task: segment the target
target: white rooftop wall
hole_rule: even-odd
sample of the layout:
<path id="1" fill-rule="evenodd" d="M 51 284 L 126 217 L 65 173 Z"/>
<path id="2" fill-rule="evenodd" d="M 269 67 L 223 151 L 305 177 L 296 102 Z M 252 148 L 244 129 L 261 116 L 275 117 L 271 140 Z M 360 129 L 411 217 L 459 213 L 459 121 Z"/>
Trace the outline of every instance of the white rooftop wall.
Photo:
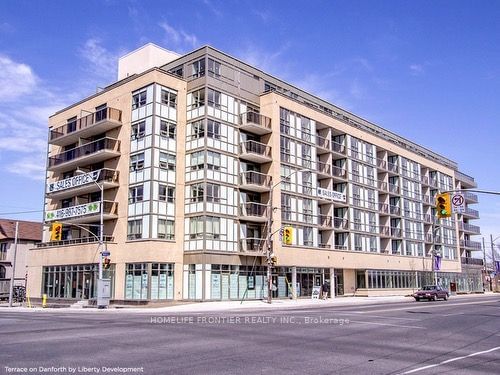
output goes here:
<path id="1" fill-rule="evenodd" d="M 176 59 L 181 56 L 174 52 L 167 50 L 152 43 L 149 43 L 131 52 L 119 59 L 118 68 L 118 80 L 120 80 L 134 74 L 143 72 L 154 67 L 159 67 L 167 63 Z"/>

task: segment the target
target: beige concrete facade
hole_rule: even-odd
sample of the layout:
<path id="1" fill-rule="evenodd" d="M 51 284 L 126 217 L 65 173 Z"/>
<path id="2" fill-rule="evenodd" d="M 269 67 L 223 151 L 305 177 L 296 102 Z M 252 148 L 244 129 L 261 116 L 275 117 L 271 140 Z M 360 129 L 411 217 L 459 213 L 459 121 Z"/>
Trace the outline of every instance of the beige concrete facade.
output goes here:
<path id="1" fill-rule="evenodd" d="M 345 111 L 343 116 L 331 116 L 332 111 L 342 110 L 207 46 L 169 62 L 166 66 L 130 76 L 108 87 L 102 92 L 58 112 L 49 119 L 49 131 L 67 130 L 71 121 L 93 114 L 94 121 L 102 105 L 120 113 L 120 119 L 113 122 L 107 117 L 104 125 L 96 124 L 70 134 L 49 139 L 47 184 L 75 176 L 78 170 L 92 171 L 101 168 L 117 172 L 118 178 L 104 187 L 104 201 L 114 202 L 104 219 L 105 244 L 112 262 L 115 301 L 148 300 L 136 285 L 139 281 L 148 295 L 158 292 L 152 286 L 154 264 L 170 264 L 173 268 L 172 294 L 163 299 L 213 299 L 240 298 L 248 293 L 251 277 L 262 277 L 266 266 L 268 233 L 266 212 L 251 218 L 240 214 L 241 208 L 248 202 L 273 213 L 271 233 L 276 233 L 286 225 L 293 225 L 301 236 L 305 236 L 307 226 L 313 232 L 312 245 L 296 242 L 292 245 L 283 245 L 276 234 L 273 238 L 273 251 L 279 260 L 275 275 L 278 285 L 278 297 L 287 295 L 290 281 L 298 275 L 306 297 L 312 283 L 332 279 L 331 269 L 340 270 L 343 295 L 407 294 L 410 289 L 406 283 L 397 288 L 362 285 L 369 278 L 368 270 L 404 273 L 405 277 L 432 272 L 432 258 L 428 253 L 436 244 L 420 238 L 413 241 L 423 249 L 422 254 L 404 253 L 407 239 L 403 236 L 382 236 L 368 232 L 360 234 L 377 240 L 377 251 L 354 251 L 352 226 L 340 229 L 297 221 L 282 221 L 281 204 L 284 194 L 289 194 L 281 186 L 283 165 L 293 169 L 298 178 L 302 166 L 284 163 L 281 154 L 281 111 L 285 109 L 318 128 L 313 137 L 326 134 L 330 145 L 335 136 L 341 136 L 345 149 L 352 138 L 373 148 L 377 162 L 388 163 L 390 157 L 418 164 L 422 182 L 418 182 L 421 199 L 412 198 L 412 205 L 424 207 L 411 222 L 427 234 L 435 229 L 434 220 L 424 221 L 423 216 L 431 216 L 432 194 L 440 188 L 427 183 L 431 174 L 458 189 L 475 186 L 474 180 L 458 172 L 455 163 L 375 126 L 373 131 L 366 131 L 373 125 Z M 31 250 L 28 267 L 28 288 L 32 297 L 40 298 L 47 289 L 57 287 L 69 299 L 78 298 L 68 290 L 80 276 L 65 276 L 57 282 L 47 281 L 42 272 L 61 272 L 46 268 L 74 265 L 96 265 L 99 260 L 97 234 L 79 233 L 85 238 L 50 241 L 50 225 L 53 219 L 46 221 L 44 244 Z M 340 209 L 351 226 L 353 206 L 349 203 L 353 182 L 348 169 L 354 163 L 348 152 L 337 157 L 333 150 L 317 150 L 317 159 L 331 167 L 341 158 L 348 177 L 341 181 L 327 175 L 315 175 L 313 184 L 331 190 L 343 187 L 348 197 L 345 203 L 325 202 L 312 195 L 306 198 L 312 201 L 318 215 L 323 213 L 332 219 Z M 471 256 L 475 243 L 469 238 L 480 230 L 468 223 L 477 213 L 471 212 L 472 217 L 458 216 L 442 230 L 449 241 L 447 257 L 443 257 L 440 273 L 461 273 L 461 256 Z M 55 192 L 46 191 L 45 212 L 96 201 L 97 184 L 90 183 Z M 175 184 L 173 213 L 156 202 L 156 185 L 169 175 L 158 170 L 157 152 L 175 154 L 175 181 L 168 180 L 169 186 Z M 399 172 L 378 169 L 374 163 L 376 204 L 388 206 L 390 197 L 396 199 L 402 212 L 402 202 L 408 199 L 400 193 L 391 194 L 379 186 L 395 180 L 402 182 L 405 177 Z M 141 223 L 141 238 L 131 239 L 130 221 L 138 218 L 130 201 L 130 188 L 137 186 L 143 181 L 148 203 L 140 207 L 145 218 Z M 240 186 L 242 174 L 252 170 L 244 168 L 254 168 L 259 174 L 271 177 L 272 183 L 250 191 Z M 68 143 L 76 148 L 105 138 L 111 139 L 112 148 L 74 157 Z M 175 151 L 155 132 L 161 118 L 175 123 Z M 143 180 L 137 180 L 131 169 L 133 156 L 142 150 L 152 153 L 149 165 L 147 159 Z M 162 216 L 174 221 L 174 240 L 164 239 L 155 234 L 154 222 Z M 377 213 L 377 227 L 391 229 L 394 218 L 402 233 L 406 217 L 384 215 L 376 209 L 366 209 L 366 214 Z M 167 115 L 158 98 L 160 87 L 176 93 L 175 119 Z M 99 215 L 77 215 L 60 221 L 65 228 L 99 224 Z M 270 161 L 259 156 L 243 157 L 242 146 L 247 141 L 270 148 Z M 270 119 L 270 129 L 263 129 L 261 124 L 255 124 L 254 131 L 241 128 L 243 116 L 254 111 L 263 119 Z M 216 219 L 220 233 L 202 234 L 193 232 L 196 220 L 202 217 L 203 229 L 208 230 L 207 217 Z M 259 234 L 258 250 L 245 251 L 242 246 L 250 229 Z M 205 153 L 203 177 L 194 177 L 197 165 L 191 164 L 197 151 Z M 141 149 L 132 128 L 144 120 L 147 125 Z M 216 183 L 228 196 L 207 197 L 207 185 Z M 212 151 L 229 164 L 209 167 L 208 158 Z M 301 150 L 310 147 L 316 156 L 316 143 L 290 138 Z M 202 200 L 193 196 L 194 184 L 204 183 Z M 347 248 L 342 248 L 337 242 L 336 232 L 345 232 Z M 280 85 L 296 95 L 291 97 L 278 89 L 268 90 L 266 85 Z M 127 271 L 134 264 L 147 264 L 147 271 Z M 304 194 L 291 194 L 301 208 Z M 67 161 L 61 162 L 50 159 L 63 154 Z M 193 212 L 190 207 L 200 201 L 199 211 Z M 220 124 L 209 131 L 210 120 Z M 269 210 L 269 195 L 272 194 L 273 209 Z M 181 78 L 167 71 L 184 73 Z M 236 198 L 236 204 L 221 203 Z M 141 89 L 147 96 L 142 105 Z M 205 141 L 195 146 L 193 142 L 200 139 Z M 394 240 L 400 248 L 394 253 Z M 258 298 L 260 294 L 251 292 L 252 298 Z M 302 99 L 316 105 L 305 105 Z M 132 59 L 137 72 L 137 59 Z M 149 120 L 153 125 L 149 135 Z M 201 133 L 198 122 L 204 126 Z M 236 172 L 230 172 L 235 164 Z"/>

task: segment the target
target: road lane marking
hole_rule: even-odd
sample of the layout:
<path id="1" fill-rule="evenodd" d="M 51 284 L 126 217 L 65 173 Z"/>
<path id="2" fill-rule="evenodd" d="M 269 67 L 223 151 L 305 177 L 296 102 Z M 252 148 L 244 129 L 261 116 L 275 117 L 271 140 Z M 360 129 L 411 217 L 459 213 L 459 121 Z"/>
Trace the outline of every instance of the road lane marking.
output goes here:
<path id="1" fill-rule="evenodd" d="M 370 324 L 375 325 L 385 326 L 389 326 L 403 328 L 423 329 L 425 327 L 419 326 L 402 325 L 386 323 L 374 322 L 361 321 L 349 320 L 350 323 Z"/>
<path id="2" fill-rule="evenodd" d="M 367 312 L 349 312 L 349 314 L 358 314 L 363 314 L 364 317 L 370 317 L 381 318 L 391 320 L 401 320 L 416 321 L 420 321 L 423 319 L 409 318 L 405 318 L 388 316 L 374 315 L 367 315 Z M 344 314 L 344 315 L 348 315 L 348 314 Z"/>
<path id="3" fill-rule="evenodd" d="M 439 366 L 456 361 L 463 359 L 472 357 L 483 354 L 492 352 L 498 350 L 500 350 L 500 346 L 487 350 L 473 353 L 472 353 L 468 355 L 464 356 L 457 357 L 446 360 L 436 364 L 430 365 L 425 366 L 418 368 L 402 373 L 402 375 L 409 374 L 436 367 Z"/>
<path id="4" fill-rule="evenodd" d="M 387 309 L 383 309 L 367 311 L 366 314 L 371 313 L 395 311 L 410 310 L 418 309 L 435 308 L 454 306 L 473 305 L 490 303 L 493 301 L 484 301 L 480 302 L 476 302 L 456 303 L 451 303 L 433 304 L 430 302 L 420 306 L 416 306 L 413 304 L 404 307 L 398 308 Z M 360 312 L 363 313 L 365 312 Z"/>

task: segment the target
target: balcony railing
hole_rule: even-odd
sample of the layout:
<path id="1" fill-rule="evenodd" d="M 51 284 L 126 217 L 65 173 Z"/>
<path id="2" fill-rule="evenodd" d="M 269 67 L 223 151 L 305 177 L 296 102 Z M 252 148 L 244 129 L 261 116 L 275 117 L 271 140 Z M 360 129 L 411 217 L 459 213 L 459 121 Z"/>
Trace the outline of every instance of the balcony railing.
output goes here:
<path id="1" fill-rule="evenodd" d="M 329 164 L 322 162 L 318 161 L 316 164 L 316 169 L 318 172 L 319 173 L 323 175 L 331 175 L 331 167 Z"/>
<path id="2" fill-rule="evenodd" d="M 338 217 L 334 217 L 333 222 L 334 228 L 338 229 L 342 229 L 347 230 L 348 228 L 349 223 L 347 219 L 340 218 Z"/>
<path id="3" fill-rule="evenodd" d="M 330 142 L 327 138 L 317 135 L 316 136 L 316 145 L 321 148 L 325 149 L 330 150 Z"/>
<path id="4" fill-rule="evenodd" d="M 398 238 L 402 236 L 402 232 L 400 228 L 392 227 L 390 229 L 391 232 L 391 236 L 394 237 L 398 237 Z"/>
<path id="5" fill-rule="evenodd" d="M 484 259 L 466 257 L 462 257 L 461 259 L 461 263 L 467 265 L 479 266 L 483 266 L 484 265 L 483 260 Z"/>
<path id="6" fill-rule="evenodd" d="M 253 171 L 247 171 L 240 174 L 240 185 L 253 185 L 262 188 L 263 191 L 270 189 L 272 181 L 272 177 L 268 175 L 259 172 Z"/>
<path id="7" fill-rule="evenodd" d="M 267 248 L 267 243 L 266 239 L 262 238 L 247 238 L 241 240 L 241 251 L 246 252 L 264 253 Z"/>
<path id="8" fill-rule="evenodd" d="M 87 156 L 103 151 L 107 150 L 112 151 L 119 152 L 120 148 L 120 142 L 116 139 L 106 137 L 80 146 L 66 151 L 56 155 L 49 158 L 49 168 L 74 160 L 78 159 L 82 157 Z"/>
<path id="9" fill-rule="evenodd" d="M 326 227 L 331 228 L 332 226 L 332 217 L 327 215 L 319 215 L 318 218 L 318 225 L 320 225 L 322 227 Z"/>
<path id="10" fill-rule="evenodd" d="M 248 203 L 243 203 L 241 206 L 241 215 L 246 217 L 247 218 L 254 218 L 259 219 L 259 221 L 267 220 L 268 205 L 260 203 L 252 202 L 246 202 Z"/>
<path id="11" fill-rule="evenodd" d="M 258 134 L 265 134 L 271 132 L 271 120 L 270 118 L 255 112 L 248 112 L 241 114 L 241 127 L 246 130 Z"/>
<path id="12" fill-rule="evenodd" d="M 464 198 L 468 201 L 472 203 L 477 203 L 478 201 L 478 195 L 474 194 L 470 192 L 464 192 Z"/>
<path id="13" fill-rule="evenodd" d="M 482 250 L 482 246 L 481 242 L 468 240 L 460 240 L 460 246 L 469 249 L 481 251 Z"/>
<path id="14" fill-rule="evenodd" d="M 377 184 L 379 189 L 385 191 L 387 191 L 388 187 L 388 186 L 387 182 L 382 181 L 378 181 Z"/>
<path id="15" fill-rule="evenodd" d="M 476 210 L 466 207 L 464 214 L 471 217 L 475 218 L 479 218 L 479 212 Z"/>
<path id="16" fill-rule="evenodd" d="M 247 158 L 252 161 L 259 162 L 269 161 L 271 158 L 271 147 L 259 142 L 251 140 L 240 143 L 240 158 Z"/>
<path id="17" fill-rule="evenodd" d="M 386 236 L 386 237 L 390 236 L 390 228 L 386 226 L 382 226 L 380 227 L 379 228 L 379 232 L 381 236 Z"/>
<path id="18" fill-rule="evenodd" d="M 344 145 L 336 142 L 332 142 L 332 150 L 335 152 L 346 155 L 346 149 Z"/>
<path id="19" fill-rule="evenodd" d="M 55 247 L 71 245 L 100 242 L 98 237 L 89 236 L 91 237 L 87 237 L 68 239 L 59 241 L 55 241 L 36 243 L 36 247 L 40 248 L 45 247 Z M 108 236 L 104 235 L 103 238 L 104 243 L 114 242 L 114 236 Z"/>
<path id="20" fill-rule="evenodd" d="M 387 169 L 387 162 L 385 160 L 377 158 L 377 167 L 381 169 Z"/>
<path id="21" fill-rule="evenodd" d="M 347 178 L 347 171 L 343 168 L 341 168 L 337 166 L 332 166 L 332 175 L 336 177 L 345 178 L 343 179 Z"/>
<path id="22" fill-rule="evenodd" d="M 389 183 L 389 192 L 396 194 L 399 194 L 399 186 L 398 186 L 394 184 Z"/>
<path id="23" fill-rule="evenodd" d="M 390 214 L 393 215 L 400 215 L 401 210 L 400 207 L 392 205 L 389 206 L 390 210 Z"/>
<path id="24" fill-rule="evenodd" d="M 464 231 L 470 232 L 476 234 L 480 234 L 480 227 L 475 225 L 473 225 L 466 223 L 459 222 L 459 228 Z"/>
<path id="25" fill-rule="evenodd" d="M 86 221 L 86 218 L 92 218 L 96 215 L 99 215 L 101 211 L 100 201 L 89 202 L 89 203 L 66 207 L 53 210 L 49 210 L 45 212 L 45 222 L 71 220 L 77 222 L 82 222 Z M 118 211 L 118 203 L 113 201 L 103 201 L 103 215 L 105 219 L 111 219 L 116 218 Z"/>
<path id="26" fill-rule="evenodd" d="M 383 213 L 388 214 L 389 212 L 389 205 L 385 203 L 379 203 L 379 209 L 380 213 L 385 214 Z"/>

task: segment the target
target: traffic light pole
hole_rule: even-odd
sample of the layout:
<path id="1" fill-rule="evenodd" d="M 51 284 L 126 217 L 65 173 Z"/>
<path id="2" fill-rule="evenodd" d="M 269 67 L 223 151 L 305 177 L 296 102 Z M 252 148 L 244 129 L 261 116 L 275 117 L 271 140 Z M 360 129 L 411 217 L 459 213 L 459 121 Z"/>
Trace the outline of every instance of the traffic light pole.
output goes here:
<path id="1" fill-rule="evenodd" d="M 16 261 L 17 253 L 18 235 L 19 223 L 20 222 L 16 221 L 15 233 L 14 246 L 13 256 L 12 263 L 11 272 L 12 272 L 11 276 L 9 292 L 9 307 L 12 307 L 13 297 L 13 293 L 15 278 L 15 273 Z"/>

